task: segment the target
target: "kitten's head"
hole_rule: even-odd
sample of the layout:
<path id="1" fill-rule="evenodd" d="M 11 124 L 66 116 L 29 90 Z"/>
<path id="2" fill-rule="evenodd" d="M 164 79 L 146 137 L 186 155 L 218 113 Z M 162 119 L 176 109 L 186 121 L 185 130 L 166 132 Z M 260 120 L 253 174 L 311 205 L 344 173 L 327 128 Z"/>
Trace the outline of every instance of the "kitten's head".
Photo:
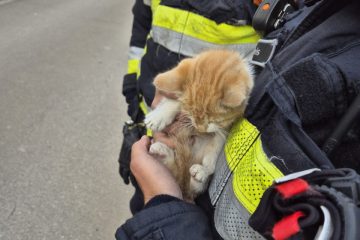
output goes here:
<path id="1" fill-rule="evenodd" d="M 253 83 L 252 71 L 249 65 L 238 53 L 226 50 L 209 50 L 191 58 L 184 59 L 174 68 L 164 73 L 157 75 L 154 81 L 155 88 L 167 93 L 175 94 L 181 103 L 181 111 L 189 116 L 194 127 L 200 132 L 215 132 L 229 128 L 234 121 L 243 115 Z"/>

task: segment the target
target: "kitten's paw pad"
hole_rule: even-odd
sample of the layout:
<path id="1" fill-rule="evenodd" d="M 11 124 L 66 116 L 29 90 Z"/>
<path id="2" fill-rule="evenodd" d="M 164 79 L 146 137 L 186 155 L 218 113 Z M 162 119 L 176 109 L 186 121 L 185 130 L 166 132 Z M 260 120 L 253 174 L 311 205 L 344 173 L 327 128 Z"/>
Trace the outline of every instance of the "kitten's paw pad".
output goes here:
<path id="1" fill-rule="evenodd" d="M 155 142 L 150 146 L 149 153 L 153 155 L 157 155 L 157 156 L 161 157 L 161 161 L 166 164 L 169 164 L 173 162 L 174 158 L 174 151 L 166 145 L 160 142 Z"/>
<path id="2" fill-rule="evenodd" d="M 170 154 L 174 152 L 166 145 L 160 142 L 155 142 L 150 146 L 149 151 L 152 154 L 161 156 L 165 156 Z"/>
<path id="3" fill-rule="evenodd" d="M 202 193 L 206 190 L 207 186 L 207 183 L 205 182 L 200 182 L 195 179 L 192 177 L 191 176 L 190 183 L 190 189 L 191 195 L 195 197 L 196 196 Z"/>
<path id="4" fill-rule="evenodd" d="M 207 171 L 204 166 L 203 166 L 199 164 L 196 164 L 192 165 L 189 171 L 192 178 L 197 181 L 203 183 L 207 182 L 209 175 Z"/>
<path id="5" fill-rule="evenodd" d="M 170 119 L 166 118 L 163 114 L 161 114 L 157 111 L 153 111 L 146 115 L 144 122 L 148 128 L 154 131 L 160 131 L 164 129 L 164 128 L 172 122 L 172 119 Z"/>

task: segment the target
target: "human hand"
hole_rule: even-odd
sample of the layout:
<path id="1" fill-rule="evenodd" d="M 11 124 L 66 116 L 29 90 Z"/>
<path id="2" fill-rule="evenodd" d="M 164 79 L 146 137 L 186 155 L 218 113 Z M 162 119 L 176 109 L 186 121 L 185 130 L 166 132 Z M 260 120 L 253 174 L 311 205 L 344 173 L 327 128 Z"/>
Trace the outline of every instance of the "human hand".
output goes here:
<path id="1" fill-rule="evenodd" d="M 133 144 L 132 148 L 130 168 L 138 183 L 144 195 L 144 200 L 145 204 L 152 198 L 158 195 L 164 194 L 176 197 L 182 199 L 182 194 L 180 188 L 175 179 L 167 168 L 159 161 L 153 157 L 149 154 L 148 149 L 150 145 L 150 140 L 147 136 L 143 136 L 140 140 Z"/>
<path id="2" fill-rule="evenodd" d="M 166 132 L 153 132 L 153 142 L 159 142 L 163 143 L 169 147 L 169 148 L 174 149 L 175 149 L 175 144 L 171 139 Z"/>

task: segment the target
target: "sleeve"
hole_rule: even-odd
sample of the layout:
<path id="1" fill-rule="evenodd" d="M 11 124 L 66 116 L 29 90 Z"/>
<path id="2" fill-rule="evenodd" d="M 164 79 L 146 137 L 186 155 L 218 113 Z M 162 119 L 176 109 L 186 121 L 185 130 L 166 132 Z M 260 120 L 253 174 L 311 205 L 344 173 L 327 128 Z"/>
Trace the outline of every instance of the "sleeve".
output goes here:
<path id="1" fill-rule="evenodd" d="M 115 235 L 117 240 L 136 239 L 146 239 L 177 240 L 188 239 L 207 240 L 212 239 L 210 223 L 205 214 L 198 206 L 182 201 L 170 201 L 163 203 L 154 205 L 144 209 L 136 214 L 118 229 Z"/>
<path id="2" fill-rule="evenodd" d="M 251 24 L 252 18 L 256 10 L 258 4 L 262 2 L 259 0 L 234 0 L 230 1 L 224 0 L 211 1 L 205 0 L 187 0 L 186 2 L 193 8 L 201 14 L 201 15 L 206 16 L 213 20 L 218 24 L 223 23 L 237 24 L 242 23 Z"/>
<path id="3" fill-rule="evenodd" d="M 151 28 L 152 14 L 150 6 L 146 5 L 143 0 L 136 0 L 136 1 L 132 10 L 133 14 L 133 21 L 132 32 L 130 42 L 130 46 L 128 54 L 128 61 L 127 72 L 124 77 L 123 84 L 123 90 L 122 92 L 125 97 L 128 104 L 132 104 L 134 97 L 135 99 L 137 95 L 136 86 L 136 78 L 139 67 L 141 57 L 143 55 L 147 37 Z"/>

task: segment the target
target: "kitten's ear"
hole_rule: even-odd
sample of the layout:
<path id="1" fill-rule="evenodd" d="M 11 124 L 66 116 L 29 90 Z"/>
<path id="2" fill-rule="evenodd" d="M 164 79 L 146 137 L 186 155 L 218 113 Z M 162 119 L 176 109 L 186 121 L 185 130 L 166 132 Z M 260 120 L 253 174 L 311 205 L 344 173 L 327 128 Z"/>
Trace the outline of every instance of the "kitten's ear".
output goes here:
<path id="1" fill-rule="evenodd" d="M 241 106 L 246 100 L 247 92 L 248 91 L 244 85 L 238 83 L 238 84 L 226 87 L 224 92 L 224 96 L 221 102 L 224 106 L 233 108 Z"/>
<path id="2" fill-rule="evenodd" d="M 186 81 L 191 65 L 191 59 L 184 59 L 174 68 L 166 72 L 157 75 L 154 80 L 154 84 L 156 88 L 164 92 L 169 93 L 175 94 L 179 97 L 183 91 L 183 87 Z"/>
<path id="3" fill-rule="evenodd" d="M 226 86 L 225 86 L 223 99 L 222 99 L 221 103 L 225 106 L 234 108 L 240 106 L 245 103 L 248 100 L 252 87 L 253 89 L 254 81 L 252 73 L 252 68 L 248 65 L 246 63 L 245 67 L 244 65 L 239 65 L 239 69 L 237 72 L 236 77 L 232 78 L 229 79 L 232 81 L 228 81 Z M 244 67 L 247 68 L 244 72 Z"/>

